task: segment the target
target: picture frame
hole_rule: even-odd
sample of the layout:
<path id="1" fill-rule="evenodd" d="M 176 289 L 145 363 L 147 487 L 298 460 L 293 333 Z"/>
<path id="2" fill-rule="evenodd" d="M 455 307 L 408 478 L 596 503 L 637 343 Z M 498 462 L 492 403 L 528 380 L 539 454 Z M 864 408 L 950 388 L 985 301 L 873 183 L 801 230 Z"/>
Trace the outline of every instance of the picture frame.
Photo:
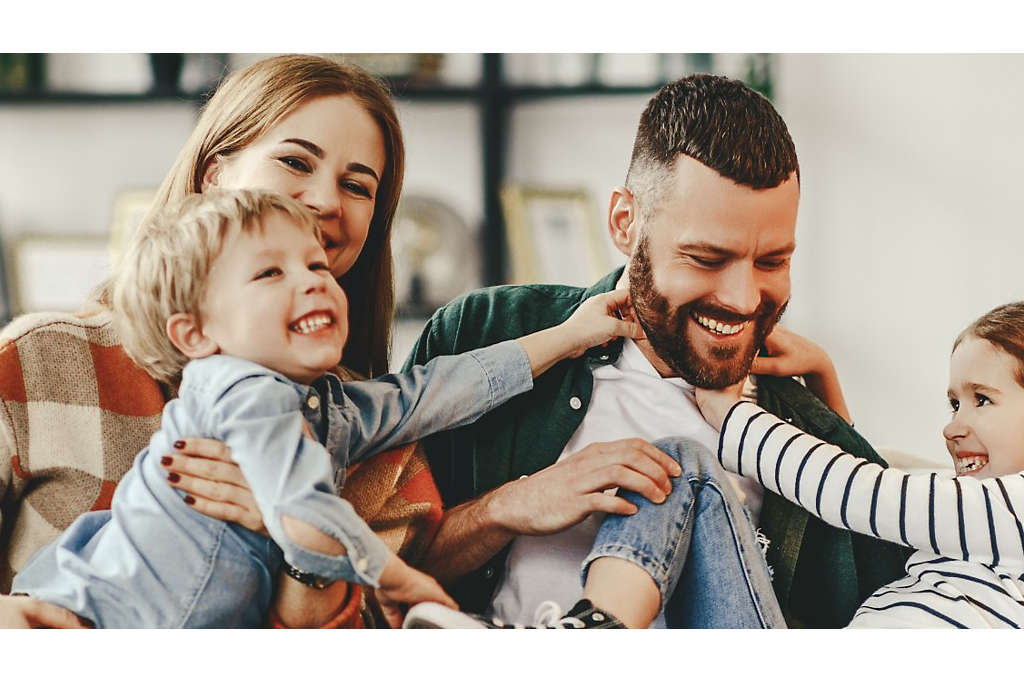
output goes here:
<path id="1" fill-rule="evenodd" d="M 12 316 L 30 312 L 45 311 L 76 312 L 86 307 L 92 293 L 110 274 L 111 260 L 108 240 L 105 236 L 30 234 L 17 237 L 7 252 L 7 264 L 10 306 Z"/>
<path id="2" fill-rule="evenodd" d="M 109 242 L 110 264 L 116 265 L 123 254 L 132 235 L 138 227 L 154 201 L 156 193 L 155 188 L 130 190 L 120 193 L 115 199 L 112 214 Z"/>
<path id="3" fill-rule="evenodd" d="M 599 222 L 589 194 L 584 189 L 559 189 L 514 185 L 507 185 L 501 192 L 509 258 L 509 284 L 541 283 L 589 286 L 606 274 L 613 266 L 599 234 Z"/>

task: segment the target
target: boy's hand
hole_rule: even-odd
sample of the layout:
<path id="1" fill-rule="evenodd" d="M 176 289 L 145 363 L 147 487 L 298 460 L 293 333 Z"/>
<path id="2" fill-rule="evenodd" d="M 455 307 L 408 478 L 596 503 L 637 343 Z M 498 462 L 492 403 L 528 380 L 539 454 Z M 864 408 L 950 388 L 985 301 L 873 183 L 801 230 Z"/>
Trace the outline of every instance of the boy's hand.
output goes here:
<path id="1" fill-rule="evenodd" d="M 746 377 L 737 383 L 720 390 L 714 390 L 697 388 L 695 394 L 696 403 L 706 421 L 717 431 L 721 431 L 724 420 L 731 408 L 742 399 L 742 390 Z"/>
<path id="2" fill-rule="evenodd" d="M 644 338 L 643 329 L 633 316 L 629 292 L 624 289 L 617 289 L 610 292 L 594 296 L 584 301 L 570 318 L 558 326 L 570 347 L 567 357 L 578 358 L 590 348 L 606 344 L 619 337 L 638 339 Z"/>
<path id="3" fill-rule="evenodd" d="M 375 592 L 383 614 L 391 628 L 400 628 L 404 617 L 401 605 L 411 606 L 424 601 L 436 602 L 457 610 L 459 608 L 456 602 L 448 595 L 434 578 L 411 567 L 396 555 L 392 555 L 386 564 L 380 578 L 380 586 Z"/>

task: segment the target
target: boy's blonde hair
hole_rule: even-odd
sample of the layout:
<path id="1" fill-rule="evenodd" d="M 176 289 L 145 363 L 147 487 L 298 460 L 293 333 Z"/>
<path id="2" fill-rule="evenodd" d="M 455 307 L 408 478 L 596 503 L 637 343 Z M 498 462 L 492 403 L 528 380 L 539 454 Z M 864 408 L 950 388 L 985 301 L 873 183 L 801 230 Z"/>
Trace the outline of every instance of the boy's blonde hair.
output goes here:
<path id="1" fill-rule="evenodd" d="M 295 200 L 280 194 L 262 190 L 210 190 L 205 193 L 192 195 L 148 217 L 135 233 L 112 279 L 110 303 L 119 337 L 127 354 L 157 380 L 176 386 L 188 358 L 172 344 L 166 333 L 166 322 L 175 313 L 188 313 L 199 319 L 199 307 L 205 293 L 208 274 L 227 237 L 236 229 L 244 233 L 261 232 L 266 217 L 272 211 L 280 211 L 320 239 L 320 228 L 312 212 Z"/>

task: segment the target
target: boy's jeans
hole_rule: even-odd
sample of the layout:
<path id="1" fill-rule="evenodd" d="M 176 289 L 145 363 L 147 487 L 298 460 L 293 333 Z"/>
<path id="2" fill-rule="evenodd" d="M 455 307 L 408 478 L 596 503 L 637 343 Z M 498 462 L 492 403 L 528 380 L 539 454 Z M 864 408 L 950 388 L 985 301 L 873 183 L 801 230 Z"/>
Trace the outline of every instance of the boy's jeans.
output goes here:
<path id="1" fill-rule="evenodd" d="M 768 568 L 743 505 L 739 502 L 717 458 L 703 445 L 689 439 L 662 439 L 653 444 L 679 461 L 683 471 L 681 476 L 673 480 L 673 490 L 662 504 L 654 504 L 635 493 L 623 490 L 619 493 L 639 508 L 634 515 L 608 515 L 600 528 L 591 553 L 583 563 L 584 580 L 590 562 L 601 556 L 613 556 L 625 559 L 647 570 L 660 588 L 667 627 L 687 628 L 783 628 L 785 623 L 771 584 Z"/>

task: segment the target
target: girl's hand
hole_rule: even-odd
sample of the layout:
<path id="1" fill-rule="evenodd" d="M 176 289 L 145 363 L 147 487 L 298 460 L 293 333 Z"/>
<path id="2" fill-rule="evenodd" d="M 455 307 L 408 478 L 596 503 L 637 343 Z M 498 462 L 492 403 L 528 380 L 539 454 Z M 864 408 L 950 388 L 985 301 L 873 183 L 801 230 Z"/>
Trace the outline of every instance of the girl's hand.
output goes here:
<path id="1" fill-rule="evenodd" d="M 578 358 L 590 348 L 603 345 L 619 337 L 627 337 L 635 339 L 645 338 L 642 328 L 633 315 L 628 289 L 617 289 L 610 292 L 594 296 L 584 301 L 570 317 L 558 327 L 571 347 L 568 357 Z"/>
<path id="2" fill-rule="evenodd" d="M 237 464 L 231 458 L 230 448 L 220 441 L 202 438 L 190 438 L 176 441 L 174 452 L 163 454 L 161 464 L 168 473 L 168 481 L 172 486 L 188 493 L 185 501 L 201 513 L 222 521 L 237 523 L 255 532 L 269 536 L 249 486 Z"/>
<path id="3" fill-rule="evenodd" d="M 764 345 L 764 352 L 754 359 L 750 372 L 754 374 L 763 374 L 777 376 L 799 376 L 820 375 L 828 371 L 832 366 L 832 362 L 824 349 L 808 339 L 777 324 L 773 331 L 766 339 Z"/>
<path id="4" fill-rule="evenodd" d="M 721 390 L 715 390 L 696 388 L 695 397 L 699 409 L 707 422 L 718 431 L 721 431 L 722 425 L 728 413 L 733 406 L 742 399 L 742 391 L 746 378 Z"/>
<path id="5" fill-rule="evenodd" d="M 459 606 L 443 589 L 433 577 L 411 567 L 396 555 L 392 555 L 386 564 L 380 578 L 380 586 L 375 593 L 383 615 L 391 628 L 400 628 L 404 617 L 402 605 L 411 606 L 424 601 L 436 602 L 457 610 Z"/>
<path id="6" fill-rule="evenodd" d="M 0 629 L 27 628 L 50 628 L 77 629 L 92 628 L 92 623 L 61 607 L 26 596 L 18 596 L 0 595 Z"/>

